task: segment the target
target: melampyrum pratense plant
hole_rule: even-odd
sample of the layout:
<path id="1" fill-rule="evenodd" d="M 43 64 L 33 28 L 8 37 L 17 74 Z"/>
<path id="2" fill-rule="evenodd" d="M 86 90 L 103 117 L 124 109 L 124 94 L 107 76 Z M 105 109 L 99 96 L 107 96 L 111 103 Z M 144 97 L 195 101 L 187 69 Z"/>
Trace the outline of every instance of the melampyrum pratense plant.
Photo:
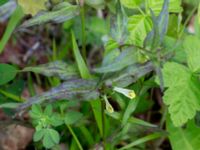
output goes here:
<path id="1" fill-rule="evenodd" d="M 200 100 L 200 83 L 199 79 L 200 67 L 200 16 L 198 12 L 199 0 L 179 0 L 75 0 L 0 0 L 0 22 L 5 21 L 10 17 L 6 30 L 0 42 L 0 53 L 2 53 L 12 33 L 17 34 L 40 27 L 47 28 L 51 25 L 59 24 L 62 31 L 61 41 L 52 40 L 52 51 L 48 55 L 49 63 L 35 66 L 31 66 L 20 69 L 8 64 L 0 64 L 0 95 L 2 99 L 9 99 L 9 103 L 3 100 L 1 108 L 9 108 L 13 110 L 20 116 L 24 111 L 28 110 L 35 131 L 33 139 L 35 146 L 41 149 L 42 147 L 55 149 L 59 149 L 59 143 L 65 143 L 70 150 L 104 149 L 108 150 L 140 149 L 157 149 L 162 143 L 164 139 L 169 138 L 173 150 L 200 150 L 200 133 L 199 122 Z M 161 112 L 162 116 L 159 123 L 152 124 L 148 121 L 133 117 L 138 113 L 148 112 L 153 104 L 150 91 L 156 87 L 160 88 L 163 95 L 161 101 Z M 13 86 L 21 87 L 13 81 L 12 85 L 7 82 L 19 78 L 29 73 L 28 86 L 32 97 L 25 99 L 20 96 L 22 91 L 14 92 L 8 89 Z M 34 91 L 33 80 L 29 74 L 34 73 L 39 79 L 41 74 L 45 84 L 52 88 L 44 93 L 37 95 Z M 192 17 L 194 17 L 194 33 L 189 32 L 187 26 Z M 102 63 L 96 62 L 101 57 L 99 53 L 90 57 L 90 51 L 96 50 L 102 52 Z M 185 3 L 194 9 L 185 11 L 183 7 Z M 146 142 L 157 139 L 154 144 L 150 145 Z M 95 60 L 95 64 L 91 65 L 91 60 Z M 183 13 L 188 13 L 184 19 Z M 29 20 L 25 18 L 28 14 Z M 62 52 L 63 48 L 68 50 Z"/>

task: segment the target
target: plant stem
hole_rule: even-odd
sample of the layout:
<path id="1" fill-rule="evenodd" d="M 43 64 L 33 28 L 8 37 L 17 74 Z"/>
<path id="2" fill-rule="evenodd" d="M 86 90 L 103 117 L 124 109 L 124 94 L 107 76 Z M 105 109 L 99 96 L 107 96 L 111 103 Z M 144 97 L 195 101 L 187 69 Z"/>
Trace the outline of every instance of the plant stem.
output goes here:
<path id="1" fill-rule="evenodd" d="M 167 109 L 166 106 L 163 106 L 162 119 L 161 117 L 160 126 L 161 130 L 162 129 L 166 120 L 167 113 Z"/>
<path id="2" fill-rule="evenodd" d="M 21 97 L 8 92 L 0 89 L 0 93 L 9 98 L 13 100 L 18 102 L 22 102 L 27 101 L 25 99 Z"/>
<path id="3" fill-rule="evenodd" d="M 79 141 L 76 135 L 71 127 L 72 126 L 66 125 L 68 128 L 74 139 L 77 144 L 78 148 L 81 150 L 83 150 L 82 146 Z"/>
<path id="4" fill-rule="evenodd" d="M 104 150 L 106 149 L 106 145 L 105 132 L 105 119 L 104 106 L 104 101 L 101 101 L 101 107 L 102 121 L 102 126 L 103 130 L 102 128 L 103 132 L 102 138 L 103 140 L 103 146 Z"/>

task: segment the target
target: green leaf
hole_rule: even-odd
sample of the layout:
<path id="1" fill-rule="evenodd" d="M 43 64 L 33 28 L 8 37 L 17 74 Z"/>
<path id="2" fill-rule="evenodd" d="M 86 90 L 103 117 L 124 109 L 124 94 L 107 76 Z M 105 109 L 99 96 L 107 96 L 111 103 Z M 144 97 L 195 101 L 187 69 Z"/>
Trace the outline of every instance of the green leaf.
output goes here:
<path id="1" fill-rule="evenodd" d="M 50 116 L 49 114 L 51 124 L 50 122 L 50 124 L 55 127 L 62 125 L 64 123 L 63 120 L 62 116 L 59 114 L 54 112 L 53 115 Z"/>
<path id="2" fill-rule="evenodd" d="M 39 11 L 44 10 L 46 10 L 45 3 L 48 1 L 46 0 L 24 0 L 26 1 L 22 0 L 19 0 L 17 1 L 18 3 L 22 8 L 24 13 L 27 14 L 36 15 Z"/>
<path id="3" fill-rule="evenodd" d="M 0 6 L 3 5 L 9 1 L 7 0 L 1 0 L 0 2 Z"/>
<path id="4" fill-rule="evenodd" d="M 126 109 L 125 109 L 122 119 L 122 125 L 124 126 L 128 121 L 128 120 L 133 112 L 134 112 L 138 104 L 139 100 L 140 99 L 136 97 L 135 99 L 129 101 L 129 102 Z"/>
<path id="5" fill-rule="evenodd" d="M 95 119 L 100 132 L 101 136 L 103 135 L 103 124 L 101 110 L 101 100 L 99 99 L 95 99 L 97 100 L 90 101 L 90 104 L 92 108 L 94 115 L 94 117 Z"/>
<path id="6" fill-rule="evenodd" d="M 167 62 L 164 66 L 162 72 L 163 72 L 164 82 L 165 87 L 174 87 L 174 86 L 182 84 L 184 82 L 188 82 L 186 81 L 190 80 L 191 75 L 190 70 L 186 67 L 180 64 L 173 62 Z"/>
<path id="7" fill-rule="evenodd" d="M 152 27 L 152 23 L 151 18 L 147 15 L 134 15 L 128 18 L 128 30 L 130 33 L 129 39 L 128 39 L 130 43 L 131 43 L 137 46 L 143 47 L 143 43 L 147 35 L 147 33 L 149 33 L 151 31 Z"/>
<path id="8" fill-rule="evenodd" d="M 164 1 L 165 0 L 146 0 L 148 1 L 147 4 L 148 2 L 148 7 L 152 9 L 155 14 L 156 15 L 157 15 L 161 12 Z M 178 13 L 180 13 L 182 10 L 181 4 L 181 0 L 170 0 L 169 8 L 169 12 Z"/>
<path id="9" fill-rule="evenodd" d="M 115 59 L 114 60 L 114 61 L 109 64 L 106 64 L 104 67 L 104 65 L 99 68 L 94 69 L 94 71 L 98 73 L 102 73 L 113 72 L 118 71 L 130 65 L 135 63 L 136 62 L 135 49 L 133 48 L 128 48 L 124 50 L 123 50 L 119 56 Z"/>
<path id="10" fill-rule="evenodd" d="M 83 79 L 89 79 L 91 76 L 89 72 L 88 68 L 83 58 L 80 53 L 75 37 L 73 31 L 71 32 L 72 36 L 73 51 L 76 61 L 76 62 L 78 66 L 80 74 Z"/>
<path id="11" fill-rule="evenodd" d="M 60 140 L 60 138 L 59 133 L 55 130 L 51 129 L 49 130 L 50 136 L 51 137 L 53 142 L 56 144 L 58 144 Z"/>
<path id="12" fill-rule="evenodd" d="M 102 66 L 110 65 L 120 54 L 120 50 L 117 48 L 115 49 L 109 50 L 109 52 L 106 52 L 106 54 L 103 59 Z"/>
<path id="13" fill-rule="evenodd" d="M 34 134 L 33 138 L 34 142 L 37 142 L 41 140 L 45 134 L 45 129 L 40 129 L 42 130 L 36 130 L 36 132 Z"/>
<path id="14" fill-rule="evenodd" d="M 30 110 L 29 115 L 32 117 L 30 118 L 37 119 L 41 118 L 42 114 L 43 116 L 43 111 L 40 105 L 34 104 L 33 106 L 32 104 L 31 111 Z"/>
<path id="15" fill-rule="evenodd" d="M 199 99 L 200 96 L 199 83 L 198 79 L 196 77 L 192 76 L 192 74 L 187 68 L 182 65 L 176 63 L 170 62 L 169 62 L 164 65 L 163 73 L 164 77 L 164 85 L 169 88 L 165 91 L 163 99 L 164 99 L 164 103 L 168 106 L 169 106 L 169 110 L 170 116 L 175 126 L 181 126 L 187 122 L 190 119 L 194 118 L 196 111 L 200 110 L 200 106 Z"/>
<path id="16" fill-rule="evenodd" d="M 81 119 L 83 115 L 81 113 L 77 112 L 69 111 L 71 112 L 67 112 L 65 116 L 65 124 L 70 125 L 75 123 Z"/>
<path id="17" fill-rule="evenodd" d="M 70 80 L 66 82 L 63 83 L 57 87 L 53 88 L 50 90 L 40 95 L 35 95 L 37 96 L 32 97 L 26 102 L 21 105 L 18 109 L 20 110 L 28 107 L 32 105 L 32 104 L 36 104 L 41 103 L 47 101 L 53 101 L 63 99 L 72 100 L 76 100 L 80 101 L 83 100 L 85 101 L 97 98 L 99 97 L 99 93 L 96 88 L 97 84 L 97 81 L 93 80 L 73 79 L 75 80 Z"/>
<path id="18" fill-rule="evenodd" d="M 119 46 L 119 44 L 111 38 L 109 37 L 104 36 L 106 37 L 104 38 L 103 38 L 105 50 L 104 54 L 105 56 L 109 53 L 115 49 L 117 49 Z"/>
<path id="19" fill-rule="evenodd" d="M 95 45 L 100 46 L 102 45 L 102 37 L 107 34 L 108 34 L 108 21 L 103 18 L 95 17 L 88 17 L 90 18 L 86 18 L 86 24 L 87 38 L 86 40 L 87 44 Z M 74 25 L 74 30 L 72 31 L 76 31 L 75 33 L 76 37 L 79 42 L 80 46 L 82 43 L 81 37 L 81 33 L 80 31 L 79 32 L 77 28 L 79 28 L 79 31 L 80 29 L 80 27 L 76 25 Z M 80 33 L 77 33 L 78 32 Z"/>
<path id="20" fill-rule="evenodd" d="M 131 149 L 131 148 L 141 144 L 152 140 L 157 139 L 163 136 L 163 133 L 161 133 L 157 132 L 156 134 L 156 132 L 151 134 L 150 134 L 140 138 L 134 141 L 129 144 L 128 144 L 125 146 L 124 146 L 118 150 L 127 150 Z"/>
<path id="21" fill-rule="evenodd" d="M 22 98 L 18 95 L 16 95 L 6 91 L 0 89 L 0 93 L 8 98 L 16 101 L 21 102 L 25 101 L 26 100 Z"/>
<path id="22" fill-rule="evenodd" d="M 9 21 L 5 32 L 0 42 L 0 53 L 3 53 L 1 52 L 5 49 L 4 48 L 10 37 L 17 25 L 23 17 L 24 15 L 21 8 L 19 7 L 17 7 L 15 11 L 13 13 Z"/>
<path id="23" fill-rule="evenodd" d="M 48 77 L 53 77 L 51 76 L 57 77 L 64 80 L 69 80 L 67 79 L 78 77 L 79 75 L 78 76 L 78 71 L 76 67 L 76 66 L 68 64 L 62 61 L 54 61 L 56 62 L 52 62 L 45 64 L 39 65 L 35 67 L 27 67 L 22 70 L 23 71 L 25 72 L 30 71 L 36 73 L 38 73 L 44 75 Z"/>
<path id="24" fill-rule="evenodd" d="M 152 124 L 141 119 L 140 119 L 130 116 L 130 118 L 128 120 L 129 123 L 138 125 L 151 128 L 155 128 L 158 126 L 153 124 Z M 121 114 L 119 112 L 115 112 L 111 113 L 106 112 L 106 114 L 114 119 L 122 121 L 121 120 Z"/>
<path id="25" fill-rule="evenodd" d="M 92 7 L 96 8 L 97 9 L 103 9 L 105 4 L 105 1 L 103 0 L 85 0 L 85 3 Z"/>
<path id="26" fill-rule="evenodd" d="M 0 85 L 1 85 L 5 84 L 14 79 L 18 71 L 16 68 L 10 65 L 6 64 L 0 64 Z"/>
<path id="27" fill-rule="evenodd" d="M 48 116 L 52 116 L 53 112 L 53 108 L 51 104 L 48 104 L 44 110 L 44 115 Z"/>
<path id="28" fill-rule="evenodd" d="M 1 104 L 0 107 L 1 108 L 12 108 L 13 109 L 19 107 L 20 103 L 3 103 L 5 104 Z"/>
<path id="29" fill-rule="evenodd" d="M 57 144 L 59 143 L 60 139 L 59 133 L 55 130 L 51 129 L 47 128 L 49 129 L 45 129 L 45 132 L 43 140 L 43 144 L 45 148 L 51 148 Z"/>
<path id="30" fill-rule="evenodd" d="M 167 130 L 169 133 L 169 137 L 170 143 L 172 147 L 173 150 L 180 150 L 181 147 L 181 150 L 198 150 L 199 148 L 200 132 L 200 128 L 196 126 L 194 122 L 192 121 L 188 122 L 187 126 L 186 128 L 176 127 L 174 126 L 170 120 L 171 119 L 167 119 L 167 125 L 166 123 L 167 129 Z"/>
<path id="31" fill-rule="evenodd" d="M 184 41 L 183 44 L 184 42 L 184 49 L 186 53 L 187 57 L 187 62 L 189 67 L 193 72 L 197 72 L 200 71 L 200 64 L 199 59 L 200 61 L 200 39 L 198 37 L 194 36 L 187 36 Z"/>
<path id="32" fill-rule="evenodd" d="M 123 5 L 128 8 L 135 8 L 139 7 L 142 2 L 142 0 L 120 0 L 122 5 Z"/>
<path id="33" fill-rule="evenodd" d="M 78 7 L 79 6 L 72 5 L 66 2 L 64 2 L 54 6 L 54 7 L 52 11 L 44 12 L 37 15 L 33 17 L 33 18 L 26 21 L 21 25 L 21 28 L 24 28 L 36 25 L 38 25 L 52 21 L 58 23 L 60 23 L 69 20 L 74 17 L 78 15 L 79 14 Z"/>

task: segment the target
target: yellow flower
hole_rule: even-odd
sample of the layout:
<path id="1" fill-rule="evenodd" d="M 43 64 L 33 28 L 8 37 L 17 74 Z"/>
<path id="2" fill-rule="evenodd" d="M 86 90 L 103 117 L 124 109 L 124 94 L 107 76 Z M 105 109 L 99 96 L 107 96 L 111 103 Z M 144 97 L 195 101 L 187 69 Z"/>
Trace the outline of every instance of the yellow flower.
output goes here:
<path id="1" fill-rule="evenodd" d="M 124 95 L 125 96 L 131 99 L 135 98 L 136 96 L 135 92 L 132 90 L 127 89 L 118 87 L 114 87 L 114 89 L 113 90 Z"/>

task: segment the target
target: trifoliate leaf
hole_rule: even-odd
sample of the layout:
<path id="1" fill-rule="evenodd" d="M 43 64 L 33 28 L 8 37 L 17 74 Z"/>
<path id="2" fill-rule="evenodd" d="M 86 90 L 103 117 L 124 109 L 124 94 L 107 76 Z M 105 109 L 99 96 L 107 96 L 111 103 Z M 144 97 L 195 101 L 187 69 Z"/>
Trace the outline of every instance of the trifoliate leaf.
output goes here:
<path id="1" fill-rule="evenodd" d="M 18 0 L 18 3 L 22 8 L 25 14 L 30 14 L 34 16 L 35 15 L 40 11 L 42 10 L 46 10 L 45 3 L 47 0 Z"/>
<path id="2" fill-rule="evenodd" d="M 50 129 L 45 129 L 45 135 L 44 133 L 43 143 L 44 147 L 49 149 L 50 148 L 51 148 L 57 144 L 59 143 L 60 138 L 59 134 L 56 130 Z"/>
<path id="3" fill-rule="evenodd" d="M 165 91 L 163 99 L 164 99 L 164 103 L 169 106 L 169 112 L 174 125 L 177 126 L 181 126 L 187 122 L 188 120 L 193 118 L 198 110 L 200 110 L 200 103 L 199 99 L 200 95 L 200 91 L 198 87 L 199 83 L 198 79 L 192 75 L 192 74 L 189 70 L 189 69 L 182 65 L 173 62 L 169 62 L 164 65 L 163 73 L 164 77 L 164 83 L 166 87 L 168 87 L 169 88 Z"/>
<path id="4" fill-rule="evenodd" d="M 37 130 L 34 134 L 33 138 L 34 142 L 37 142 L 42 139 L 45 133 L 45 129 L 40 129 L 42 130 Z"/>

